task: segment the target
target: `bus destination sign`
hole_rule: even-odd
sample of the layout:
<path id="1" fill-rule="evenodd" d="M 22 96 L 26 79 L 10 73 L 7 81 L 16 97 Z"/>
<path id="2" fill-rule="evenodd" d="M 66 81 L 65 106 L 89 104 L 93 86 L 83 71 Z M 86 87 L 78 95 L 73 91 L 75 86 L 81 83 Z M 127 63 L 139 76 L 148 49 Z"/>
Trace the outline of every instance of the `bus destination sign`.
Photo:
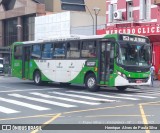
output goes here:
<path id="1" fill-rule="evenodd" d="M 145 38 L 134 36 L 122 35 L 120 38 L 120 40 L 127 41 L 139 42 L 146 43 L 147 41 L 147 39 Z"/>

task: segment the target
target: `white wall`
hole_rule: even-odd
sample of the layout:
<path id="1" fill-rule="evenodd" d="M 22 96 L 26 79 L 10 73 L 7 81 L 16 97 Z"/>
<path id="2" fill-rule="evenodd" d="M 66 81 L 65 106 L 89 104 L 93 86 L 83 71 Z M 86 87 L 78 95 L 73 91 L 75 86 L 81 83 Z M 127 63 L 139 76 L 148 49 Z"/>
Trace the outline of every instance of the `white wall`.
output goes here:
<path id="1" fill-rule="evenodd" d="M 94 24 L 95 26 L 95 17 L 93 14 L 93 19 L 90 14 L 78 12 L 71 12 L 67 11 L 69 12 L 65 12 L 54 14 L 44 16 L 36 17 L 35 20 L 35 40 L 37 40 L 45 38 L 49 38 L 53 36 L 61 36 L 73 34 L 88 35 L 92 35 L 95 33 L 95 29 L 93 34 L 93 26 L 93 21 L 94 18 Z M 97 21 L 99 26 L 100 25 L 104 25 L 106 22 L 105 16 L 98 16 Z"/>
<path id="2" fill-rule="evenodd" d="M 70 12 L 66 12 L 62 13 L 54 14 L 44 16 L 36 17 L 35 20 L 35 40 L 46 38 L 49 38 L 53 36 L 63 35 L 70 34 Z"/>
<path id="3" fill-rule="evenodd" d="M 87 13 L 79 12 L 72 12 L 71 15 L 71 33 L 73 34 L 77 34 L 75 33 L 79 34 L 86 35 L 91 35 L 95 34 L 95 16 L 93 13 L 92 15 Z M 97 19 L 97 25 L 104 25 L 106 22 L 106 17 L 104 16 L 98 16 Z M 93 33 L 93 29 L 94 27 L 94 31 Z M 103 28 L 102 26 L 101 28 Z"/>

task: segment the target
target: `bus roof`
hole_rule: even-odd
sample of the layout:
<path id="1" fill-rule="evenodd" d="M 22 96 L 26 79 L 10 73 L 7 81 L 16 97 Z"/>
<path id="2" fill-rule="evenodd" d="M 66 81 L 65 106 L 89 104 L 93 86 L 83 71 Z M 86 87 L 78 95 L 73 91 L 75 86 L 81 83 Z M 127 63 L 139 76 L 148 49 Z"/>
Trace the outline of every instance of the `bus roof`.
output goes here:
<path id="1" fill-rule="evenodd" d="M 42 39 L 41 39 L 34 41 L 29 41 L 23 42 L 23 44 L 38 43 L 40 43 L 52 41 L 63 41 L 72 40 L 76 40 L 91 39 L 102 38 L 106 35 L 95 35 L 89 36 L 85 35 L 87 36 L 83 35 L 71 35 L 67 36 L 55 36 Z"/>
<path id="2" fill-rule="evenodd" d="M 53 36 L 46 38 L 33 41 L 18 42 L 13 43 L 16 44 L 28 44 L 41 43 L 53 41 L 62 41 L 77 40 L 90 39 L 94 39 L 103 38 L 108 36 L 109 38 L 109 36 L 122 35 L 129 35 L 143 37 L 148 38 L 145 36 L 134 34 L 120 34 L 116 33 L 118 34 L 109 34 L 97 35 L 93 35 L 87 36 L 89 35 L 74 35 L 70 34 L 72 35 L 62 36 Z"/>

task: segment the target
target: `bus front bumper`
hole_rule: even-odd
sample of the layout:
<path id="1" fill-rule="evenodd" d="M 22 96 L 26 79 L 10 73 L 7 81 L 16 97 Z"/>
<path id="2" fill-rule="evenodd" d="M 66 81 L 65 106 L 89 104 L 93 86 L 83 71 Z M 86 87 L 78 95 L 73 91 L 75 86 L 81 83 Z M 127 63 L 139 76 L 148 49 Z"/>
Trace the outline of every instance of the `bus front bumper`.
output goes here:
<path id="1" fill-rule="evenodd" d="M 126 86 L 139 85 L 150 85 L 151 83 L 151 78 L 150 76 L 147 80 L 145 79 L 134 79 L 133 81 L 126 79 L 123 77 L 119 75 L 115 78 L 115 86 Z"/>

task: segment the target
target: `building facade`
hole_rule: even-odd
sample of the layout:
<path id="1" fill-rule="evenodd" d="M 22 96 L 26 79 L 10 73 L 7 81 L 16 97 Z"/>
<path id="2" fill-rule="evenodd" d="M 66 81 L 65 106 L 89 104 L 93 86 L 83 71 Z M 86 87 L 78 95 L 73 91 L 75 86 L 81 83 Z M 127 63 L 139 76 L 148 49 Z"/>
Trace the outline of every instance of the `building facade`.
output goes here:
<path id="1" fill-rule="evenodd" d="M 51 12 L 57 13 L 67 11 L 79 11 L 83 12 L 90 13 L 94 15 L 94 10 L 92 9 L 96 7 L 100 8 L 101 11 L 99 13 L 100 16 L 105 16 L 106 12 L 106 0 L 99 0 L 101 1 L 97 0 L 35 0 L 45 4 L 46 11 Z"/>
<path id="2" fill-rule="evenodd" d="M 5 58 L 5 62 L 9 62 L 9 49 L 12 43 L 16 41 L 22 41 L 33 40 L 34 38 L 34 17 L 37 16 L 41 15 L 45 15 L 45 5 L 43 4 L 41 4 L 31 0 L 1 0 L 0 5 L 0 57 L 4 57 Z"/>
<path id="3" fill-rule="evenodd" d="M 106 6 L 106 0 L 101 0 L 101 2 L 100 2 L 96 0 L 92 0 L 92 2 L 89 0 L 38 0 L 0 0 L 0 57 L 4 57 L 6 62 L 8 62 L 9 58 L 9 49 L 12 43 L 16 41 L 27 41 L 34 40 L 35 36 L 35 17 L 44 15 L 49 14 L 57 13 L 67 11 L 85 12 L 91 15 L 90 19 L 90 21 L 94 21 L 94 16 L 95 12 L 94 12 L 93 8 L 96 7 L 100 8 L 100 11 L 98 15 L 105 16 Z"/>
<path id="4" fill-rule="evenodd" d="M 131 22 L 135 24 L 135 26 L 139 26 L 142 24 L 146 23 L 153 24 L 160 23 L 159 12 L 159 6 L 157 6 L 155 0 L 110 0 L 112 1 L 107 1 L 107 9 L 106 16 L 107 20 L 106 21 L 108 26 L 112 26 L 114 24 L 121 24 L 120 26 L 130 26 Z M 128 22 L 128 25 L 127 24 Z M 122 25 L 123 24 L 125 25 Z"/>
<path id="5" fill-rule="evenodd" d="M 158 76 L 160 80 L 160 0 L 107 0 L 106 3 L 106 23 L 107 27 L 104 29 L 98 30 L 97 34 L 105 34 L 120 33 L 124 33 L 135 34 L 144 35 L 149 37 L 152 45 L 153 51 L 152 61 L 155 67 L 157 78 Z"/>

